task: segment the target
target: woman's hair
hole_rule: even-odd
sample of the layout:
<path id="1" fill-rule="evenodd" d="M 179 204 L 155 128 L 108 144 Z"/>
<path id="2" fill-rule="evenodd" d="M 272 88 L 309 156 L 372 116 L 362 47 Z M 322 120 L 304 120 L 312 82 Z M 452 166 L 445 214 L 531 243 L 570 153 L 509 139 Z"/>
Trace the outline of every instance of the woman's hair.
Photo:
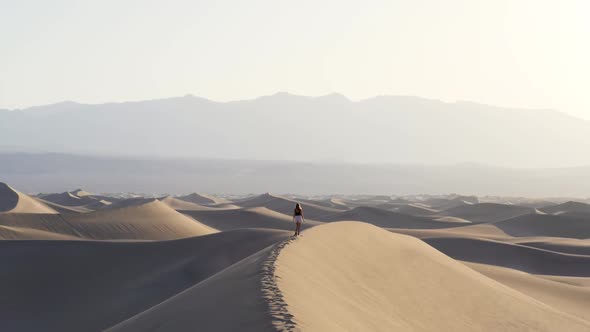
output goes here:
<path id="1" fill-rule="evenodd" d="M 295 207 L 295 211 L 302 211 L 303 209 L 302 207 L 298 202 Z"/>

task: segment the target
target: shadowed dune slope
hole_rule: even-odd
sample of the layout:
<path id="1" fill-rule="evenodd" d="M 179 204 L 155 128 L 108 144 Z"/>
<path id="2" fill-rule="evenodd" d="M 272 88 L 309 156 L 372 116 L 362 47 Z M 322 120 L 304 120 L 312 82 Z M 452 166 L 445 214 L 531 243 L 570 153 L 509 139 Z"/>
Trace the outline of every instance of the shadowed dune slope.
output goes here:
<path id="1" fill-rule="evenodd" d="M 214 208 L 197 204 L 198 203 L 194 203 L 178 199 L 170 196 L 167 196 L 162 198 L 158 198 L 158 200 L 172 208 L 176 210 L 216 210 Z"/>
<path id="2" fill-rule="evenodd" d="M 439 221 L 449 222 L 458 223 L 472 223 L 469 221 L 461 218 L 444 216 L 445 217 L 434 217 L 434 219 L 432 220 Z"/>
<path id="3" fill-rule="evenodd" d="M 590 323 L 537 301 L 480 274 L 441 253 L 419 240 L 411 237 L 392 233 L 364 223 L 346 222 L 327 224 L 307 230 L 303 236 L 285 247 L 278 257 L 275 270 L 278 287 L 297 327 L 304 331 L 526 331 L 589 331 Z"/>
<path id="4" fill-rule="evenodd" d="M 61 193 L 55 193 L 43 195 L 40 196 L 42 199 L 59 205 L 66 206 L 83 206 L 87 204 L 90 204 L 98 200 L 92 198 L 91 196 L 86 195 L 82 196 L 78 196 L 73 193 L 69 192 L 65 192 Z"/>
<path id="5" fill-rule="evenodd" d="M 470 262 L 494 265 L 520 270 L 528 273 L 550 275 L 567 276 L 590 277 L 590 256 L 569 254 L 546 250 L 520 245 L 485 239 L 443 237 L 445 238 L 430 238 L 422 239 L 428 244 L 447 255 L 456 259 Z"/>
<path id="6" fill-rule="evenodd" d="M 345 210 L 349 209 L 345 202 L 339 199 L 333 198 L 328 198 L 326 199 L 302 199 L 298 200 L 300 203 L 305 204 L 310 204 L 329 208 L 341 210 Z"/>
<path id="7" fill-rule="evenodd" d="M 471 268 L 509 287 L 521 292 L 549 305 L 584 319 L 590 321 L 590 288 L 576 286 L 569 284 L 549 280 L 516 270 L 496 266 L 473 263 L 465 263 Z"/>
<path id="8" fill-rule="evenodd" d="M 336 203 L 344 206 L 350 209 L 363 206 L 378 207 L 382 209 L 389 209 L 396 208 L 402 205 L 410 203 L 408 200 L 401 198 L 392 199 L 391 197 L 387 196 L 367 196 L 365 197 L 347 197 L 333 198 L 332 201 Z"/>
<path id="9" fill-rule="evenodd" d="M 590 204 L 579 202 L 573 201 L 569 201 L 564 203 L 555 205 L 548 206 L 538 209 L 541 211 L 548 214 L 552 214 L 575 213 L 590 213 Z"/>
<path id="10" fill-rule="evenodd" d="M 89 212 L 94 210 L 83 206 L 65 206 L 45 200 L 41 198 L 36 198 L 36 200 L 37 200 L 61 214 L 69 214 L 74 213 L 72 214 L 84 213 Z"/>
<path id="11" fill-rule="evenodd" d="M 86 212 L 103 208 L 106 206 L 111 205 L 114 199 L 103 196 L 91 194 L 80 189 L 78 189 L 71 192 L 56 193 L 40 195 L 36 198 L 60 213 L 75 213 Z"/>
<path id="12" fill-rule="evenodd" d="M 480 203 L 478 198 L 475 196 L 459 196 L 451 199 L 449 198 L 430 198 L 423 202 L 425 204 L 434 209 L 439 210 L 444 210 L 452 208 L 475 204 Z"/>
<path id="13" fill-rule="evenodd" d="M 509 235 L 518 237 L 531 236 L 545 236 L 571 238 L 583 239 L 590 238 L 590 219 L 558 215 L 550 215 L 530 214 L 499 222 L 494 223 L 493 225 Z"/>
<path id="14" fill-rule="evenodd" d="M 138 206 L 156 201 L 158 199 L 154 198 L 138 197 L 132 197 L 134 198 L 129 198 L 118 200 L 114 202 L 111 204 L 103 206 L 101 209 L 102 210 L 117 209 L 130 207 L 134 206 Z"/>
<path id="15" fill-rule="evenodd" d="M 217 209 L 240 209 L 241 207 L 237 205 L 229 203 L 223 203 L 225 204 L 211 205 L 210 207 Z"/>
<path id="16" fill-rule="evenodd" d="M 94 196 L 95 196 L 94 194 L 86 191 L 80 188 L 79 188 L 72 191 L 70 192 L 74 195 L 79 197 Z"/>
<path id="17" fill-rule="evenodd" d="M 511 242 L 531 247 L 564 253 L 590 256 L 590 240 L 582 240 L 567 238 L 543 237 L 533 237 L 529 238 L 519 238 Z"/>
<path id="18" fill-rule="evenodd" d="M 575 286 L 584 287 L 590 289 L 590 278 L 588 277 L 578 277 L 560 276 L 538 275 L 536 275 L 537 277 L 548 280 L 566 284 Z"/>
<path id="19" fill-rule="evenodd" d="M 151 307 L 200 282 L 242 259 L 286 238 L 287 232 L 260 229 L 224 232 L 201 237 L 158 242 L 47 241 L 10 241 L 0 242 L 0 257 L 3 263 L 0 269 L 0 291 L 3 299 L 0 303 L 0 319 L 4 331 L 101 331 Z M 210 299 L 201 299 L 206 303 Z"/>
<path id="20" fill-rule="evenodd" d="M 461 227 L 438 229 L 403 229 L 389 228 L 390 231 L 397 233 L 414 236 L 420 239 L 433 238 L 459 237 L 460 238 L 481 238 L 504 241 L 512 240 L 515 238 L 508 235 L 492 224 L 477 224 L 463 223 L 467 226 Z"/>
<path id="21" fill-rule="evenodd" d="M 65 192 L 61 193 L 54 193 L 38 196 L 44 200 L 61 205 L 66 206 L 80 206 L 85 204 L 81 197 L 77 197 L 77 196 L 69 192 Z"/>
<path id="22" fill-rule="evenodd" d="M 575 212 L 568 212 L 560 213 L 559 215 L 561 216 L 574 217 L 590 220 L 590 212 L 577 212 L 573 211 Z"/>
<path id="23" fill-rule="evenodd" d="M 265 207 L 269 209 L 283 214 L 292 215 L 295 205 L 298 201 L 266 193 L 255 197 L 239 201 L 235 201 L 234 204 L 244 208 L 259 207 Z M 304 214 L 306 218 L 320 220 L 317 218 L 323 216 L 343 211 L 341 209 L 336 209 L 317 205 L 309 203 L 302 203 Z"/>
<path id="24" fill-rule="evenodd" d="M 351 210 L 338 213 L 322 217 L 319 220 L 326 222 L 352 220 L 366 222 L 381 227 L 387 228 L 430 229 L 438 228 L 459 227 L 465 225 L 461 223 L 440 221 L 435 221 L 428 218 L 417 216 L 413 216 L 373 207 L 358 207 Z"/>
<path id="25" fill-rule="evenodd" d="M 278 318 L 271 310 L 272 306 L 284 304 L 273 280 L 274 264 L 278 246 L 273 246 L 248 257 L 224 270 L 160 304 L 110 328 L 108 332 L 141 332 L 145 331 L 160 332 L 174 331 L 178 332 L 191 331 L 241 331 L 245 332 L 276 331 L 275 327 L 277 323 L 283 326 L 291 322 L 289 317 Z"/>
<path id="26" fill-rule="evenodd" d="M 548 213 L 545 211 L 543 211 L 543 208 L 550 206 L 556 205 L 556 203 L 551 201 L 540 199 L 524 199 L 526 200 L 521 200 L 514 204 L 516 204 L 527 207 L 534 208 L 535 208 L 544 213 Z"/>
<path id="27" fill-rule="evenodd" d="M 437 210 L 436 210 L 415 204 L 407 204 L 398 207 L 394 210 L 397 212 L 410 215 L 417 215 L 419 216 L 424 215 L 429 215 L 433 214 L 437 212 Z"/>
<path id="28" fill-rule="evenodd" d="M 227 200 L 219 197 L 205 194 L 192 193 L 188 195 L 175 197 L 177 199 L 184 201 L 201 205 L 210 205 L 214 204 L 216 205 L 223 204 L 227 204 L 231 202 Z"/>
<path id="29" fill-rule="evenodd" d="M 41 240 L 62 239 L 75 238 L 79 239 L 82 238 L 81 234 L 59 214 L 43 214 L 8 213 L 4 214 L 0 214 L 0 239 L 5 240 L 32 240 L 37 239 Z"/>
<path id="30" fill-rule="evenodd" d="M 206 225 L 221 231 L 243 228 L 262 228 L 288 230 L 293 230 L 295 226 L 291 216 L 285 215 L 267 208 L 259 207 L 258 208 L 238 209 L 215 211 L 179 211 L 194 218 L 200 222 Z M 320 222 L 306 220 L 302 226 L 304 229 L 321 224 Z"/>
<path id="31" fill-rule="evenodd" d="M 447 209 L 438 213 L 439 216 L 445 216 L 461 218 L 476 223 L 480 223 L 500 221 L 516 217 L 522 215 L 534 213 L 536 209 L 520 206 L 495 203 L 476 203 L 478 204 L 464 205 Z"/>
<path id="32" fill-rule="evenodd" d="M 0 182 L 0 214 L 5 213 L 17 213 L 40 214 L 57 214 L 58 212 L 41 202 L 27 195 L 17 191 L 8 185 Z"/>
<path id="33" fill-rule="evenodd" d="M 77 234 L 66 234 L 31 228 L 15 226 L 0 225 L 0 240 L 78 240 L 81 239 L 75 235 Z M 38 221 L 38 214 L 34 216 L 36 216 Z M 0 216 L 0 220 L 2 219 Z"/>

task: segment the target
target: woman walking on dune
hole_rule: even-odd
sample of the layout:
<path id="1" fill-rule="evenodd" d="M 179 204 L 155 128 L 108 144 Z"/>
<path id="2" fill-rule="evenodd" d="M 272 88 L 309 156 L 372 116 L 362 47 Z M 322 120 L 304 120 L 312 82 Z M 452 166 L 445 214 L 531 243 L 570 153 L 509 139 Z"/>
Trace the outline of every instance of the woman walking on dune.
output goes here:
<path id="1" fill-rule="evenodd" d="M 294 210 L 293 217 L 293 221 L 295 222 L 296 226 L 294 236 L 298 236 L 300 233 L 301 224 L 304 222 L 303 210 L 301 204 L 297 203 Z"/>

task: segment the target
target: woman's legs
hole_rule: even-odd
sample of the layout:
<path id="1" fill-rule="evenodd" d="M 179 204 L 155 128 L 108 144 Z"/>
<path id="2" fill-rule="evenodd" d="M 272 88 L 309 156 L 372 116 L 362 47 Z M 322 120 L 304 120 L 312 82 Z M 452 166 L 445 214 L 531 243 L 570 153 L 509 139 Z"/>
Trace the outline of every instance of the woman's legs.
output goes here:
<path id="1" fill-rule="evenodd" d="M 301 222 L 297 222 L 296 225 L 295 236 L 298 236 L 300 233 Z"/>

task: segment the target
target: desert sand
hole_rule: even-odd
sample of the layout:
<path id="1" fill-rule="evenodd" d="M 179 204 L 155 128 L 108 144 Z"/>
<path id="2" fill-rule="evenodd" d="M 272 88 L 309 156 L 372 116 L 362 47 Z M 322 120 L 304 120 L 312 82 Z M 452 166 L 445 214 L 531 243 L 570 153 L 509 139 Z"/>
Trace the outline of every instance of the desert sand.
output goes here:
<path id="1" fill-rule="evenodd" d="M 211 195 L 200 193 L 192 193 L 190 194 L 176 197 L 177 199 L 188 202 L 195 203 L 201 205 L 214 205 L 227 204 L 231 202 L 226 199 Z"/>
<path id="2" fill-rule="evenodd" d="M 268 193 L 234 202 L 234 204 L 244 208 L 259 207 L 264 207 L 274 211 L 285 213 L 291 213 L 297 201 L 295 200 Z M 305 206 L 305 214 L 307 218 L 314 219 L 343 211 L 344 210 L 315 204 L 307 203 Z"/>
<path id="3" fill-rule="evenodd" d="M 271 210 L 265 207 L 257 207 L 253 208 L 248 208 L 230 209 L 223 211 L 216 210 L 202 211 L 179 211 L 194 218 L 203 224 L 222 231 L 235 229 L 248 228 L 261 228 L 285 230 L 293 230 L 293 221 L 292 217 L 282 213 Z M 319 225 L 321 222 L 310 220 L 306 220 L 306 222 L 302 225 L 303 229 Z"/>
<path id="4" fill-rule="evenodd" d="M 16 213 L 39 214 L 56 214 L 58 212 L 43 203 L 27 195 L 17 191 L 8 185 L 0 182 L 0 213 Z"/>
<path id="5" fill-rule="evenodd" d="M 560 204 L 543 207 L 539 209 L 541 211 L 545 213 L 552 214 L 559 214 L 577 212 L 590 213 L 590 204 L 585 203 L 581 202 L 569 201 L 564 203 Z"/>
<path id="6" fill-rule="evenodd" d="M 0 325 L 7 331 L 414 331 L 590 331 L 590 219 L 583 202 L 544 205 L 548 199 L 481 198 L 466 195 L 410 196 L 307 196 L 264 194 L 230 200 L 210 195 L 140 197 L 134 194 L 94 194 L 81 190 L 32 196 L 0 183 L 0 291 Z M 292 212 L 296 202 L 302 202 L 306 219 L 301 237 L 293 238 Z"/>
<path id="7" fill-rule="evenodd" d="M 171 241 L 143 242 L 67 241 L 0 241 L 0 256 L 3 262 L 0 275 L 0 286 L 2 293 L 0 304 L 0 319 L 4 331 L 101 331 L 130 317 L 168 300 L 175 295 L 196 285 L 246 257 L 288 237 L 285 232 L 269 230 L 238 230 Z M 191 330 L 200 329 L 198 325 L 192 325 Z M 202 299 L 205 305 L 211 299 Z M 189 311 L 195 308 L 185 307 Z"/>
<path id="8" fill-rule="evenodd" d="M 218 231 L 176 211 L 160 201 L 153 199 L 134 199 L 128 204 L 120 204 L 116 207 L 101 209 L 84 213 L 69 213 L 59 214 L 54 210 L 26 195 L 21 194 L 19 202 L 24 202 L 8 212 L 0 213 L 0 239 L 56 239 L 71 238 L 101 240 L 166 240 L 198 236 L 217 232 Z"/>
<path id="9" fill-rule="evenodd" d="M 535 209 L 527 207 L 495 203 L 477 203 L 475 204 L 468 204 L 449 208 L 441 211 L 439 215 L 443 216 L 456 217 L 470 221 L 474 223 L 499 221 L 518 216 L 535 213 Z"/>
<path id="10" fill-rule="evenodd" d="M 304 331 L 340 331 L 344 330 L 367 331 L 551 331 L 562 329 L 570 331 L 584 331 L 590 328 L 589 323 L 540 302 L 490 279 L 441 253 L 415 238 L 396 234 L 363 223 L 347 222 L 321 226 L 307 231 L 304 236 L 284 248 L 276 263 L 278 286 L 296 323 Z"/>
<path id="11" fill-rule="evenodd" d="M 215 210 L 215 208 L 187 201 L 175 197 L 169 196 L 164 197 L 157 199 L 167 205 L 173 209 L 178 210 L 197 210 L 195 211 L 204 210 Z"/>

